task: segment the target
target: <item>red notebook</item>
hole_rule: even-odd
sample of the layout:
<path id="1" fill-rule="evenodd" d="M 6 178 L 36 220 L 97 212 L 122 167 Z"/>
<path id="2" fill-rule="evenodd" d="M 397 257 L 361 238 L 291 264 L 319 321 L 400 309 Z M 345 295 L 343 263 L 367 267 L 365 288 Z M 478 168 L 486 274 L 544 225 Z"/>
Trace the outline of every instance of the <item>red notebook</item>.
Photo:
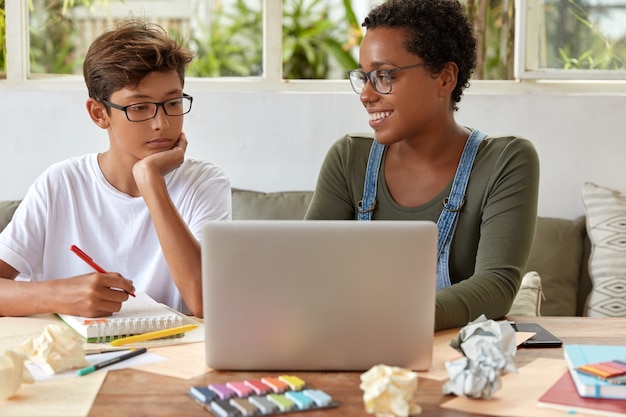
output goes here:
<path id="1" fill-rule="evenodd" d="M 594 398 L 588 398 L 579 396 L 569 371 L 568 371 L 539 398 L 538 405 L 541 407 L 553 408 L 567 411 L 569 413 L 577 412 L 595 415 L 622 417 L 626 414 L 626 400 L 618 399 Z"/>

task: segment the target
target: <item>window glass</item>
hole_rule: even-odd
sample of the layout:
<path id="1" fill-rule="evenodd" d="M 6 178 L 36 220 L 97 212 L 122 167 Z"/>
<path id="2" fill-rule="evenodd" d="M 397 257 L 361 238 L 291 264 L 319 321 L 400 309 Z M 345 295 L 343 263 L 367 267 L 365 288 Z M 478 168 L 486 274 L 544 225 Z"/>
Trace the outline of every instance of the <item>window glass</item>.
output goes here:
<path id="1" fill-rule="evenodd" d="M 514 38 L 515 34 L 514 17 L 514 0 L 479 1 L 473 0 L 461 0 L 461 4 L 464 6 L 475 31 L 477 47 L 477 64 L 472 78 L 479 80 L 501 80 L 514 79 Z"/>
<path id="2" fill-rule="evenodd" d="M 82 70 L 82 61 L 91 42 L 105 30 L 113 27 L 121 21 L 128 18 L 135 18 L 159 24 L 173 36 L 182 39 L 190 34 L 192 25 L 206 26 L 208 0 L 77 0 L 73 1 L 63 0 L 30 0 L 29 15 L 30 73 L 67 74 L 80 74 Z"/>
<path id="3" fill-rule="evenodd" d="M 157 23 L 196 52 L 196 58 L 188 68 L 187 76 L 206 77 L 259 77 L 263 75 L 263 0 L 86 0 L 70 2 L 63 0 L 32 0 L 29 17 L 30 33 L 30 72 L 36 74 L 81 74 L 82 59 L 91 43 L 103 30 L 130 16 Z M 283 0 L 283 77 L 290 79 L 346 78 L 346 71 L 356 67 L 356 49 L 360 41 L 361 29 L 349 0 Z"/>
<path id="4" fill-rule="evenodd" d="M 283 78 L 288 79 L 336 79 L 347 78 L 346 71 L 358 68 L 357 52 L 362 36 L 361 24 L 362 19 L 358 21 L 351 1 L 335 0 L 318 1 L 312 0 L 284 0 L 283 5 L 283 24 L 282 28 L 283 40 Z"/>
<path id="5" fill-rule="evenodd" d="M 516 0 L 520 4 L 519 17 L 520 36 L 518 37 L 519 47 L 516 68 L 518 78 L 541 79 L 593 79 L 597 80 L 626 79 L 626 25 L 626 0 Z"/>
<path id="6" fill-rule="evenodd" d="M 75 68 L 79 66 L 79 59 L 75 52 L 74 43 L 78 38 L 72 31 L 72 23 L 63 12 L 63 0 L 52 0 L 48 2 L 44 0 L 32 0 L 29 9 L 29 33 L 30 55 L 30 71 L 33 73 L 72 74 Z"/>
<path id="7" fill-rule="evenodd" d="M 477 64 L 472 79 L 483 80 L 506 80 L 514 78 L 514 43 L 515 29 L 514 0 L 496 0 L 490 1 L 460 0 L 472 23 L 477 39 Z M 352 2 L 359 27 L 371 7 L 381 2 L 370 0 L 367 6 L 364 1 L 353 0 Z M 357 36 L 353 36 L 350 40 L 355 40 Z M 354 55 L 358 56 L 358 52 L 355 51 Z"/>
<path id="8" fill-rule="evenodd" d="M 346 77 L 346 71 L 358 67 L 358 46 L 364 32 L 361 24 L 365 15 L 379 0 L 282 0 L 282 17 L 276 12 L 281 3 L 276 0 L 265 2 L 261 0 L 28 0 L 29 20 L 29 51 L 21 50 L 22 55 L 29 57 L 30 74 L 80 74 L 85 51 L 96 36 L 122 19 L 134 17 L 160 24 L 173 36 L 183 40 L 197 55 L 188 68 L 188 75 L 199 77 L 260 77 L 264 75 L 263 61 L 269 57 L 271 77 L 289 79 L 341 79 Z M 477 80 L 506 80 L 515 78 L 514 67 L 519 78 L 572 78 L 571 73 L 587 72 L 587 78 L 624 78 L 626 53 L 626 0 L 461 0 L 474 26 L 478 43 L 478 63 L 473 78 Z M 272 17 L 272 22 L 282 19 L 282 57 L 278 45 L 265 46 L 273 55 L 264 56 L 264 17 Z M 6 72 L 6 42 L 21 48 L 20 40 L 5 39 L 4 0 L 0 0 L 0 74 Z M 523 43 L 514 66 L 514 42 L 516 29 Z M 267 39 L 279 39 L 281 35 L 277 33 Z M 265 3 L 269 11 L 262 10 Z"/>
<path id="9" fill-rule="evenodd" d="M 540 26 L 537 53 L 538 67 L 552 69 L 613 70 L 625 70 L 626 57 L 626 0 L 544 0 L 541 9 L 539 18 Z"/>
<path id="10" fill-rule="evenodd" d="M 196 53 L 196 58 L 190 65 L 187 72 L 188 76 L 205 77 L 247 77 L 254 76 L 258 77 L 263 75 L 263 7 L 262 0 L 223 0 L 206 3 L 213 5 L 207 9 L 208 19 L 192 19 L 192 28 L 189 38 L 189 45 Z"/>

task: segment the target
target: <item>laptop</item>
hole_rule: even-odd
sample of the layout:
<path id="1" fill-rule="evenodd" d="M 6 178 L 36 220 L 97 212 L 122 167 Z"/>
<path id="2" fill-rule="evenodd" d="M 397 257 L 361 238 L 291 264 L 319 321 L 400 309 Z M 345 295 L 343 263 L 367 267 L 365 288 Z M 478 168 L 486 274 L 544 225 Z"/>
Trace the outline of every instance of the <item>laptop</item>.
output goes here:
<path id="1" fill-rule="evenodd" d="M 204 226 L 202 241 L 203 307 L 207 367 L 220 370 L 315 371 L 363 371 L 379 364 L 426 371 L 431 366 L 434 330 L 437 228 L 432 221 L 379 221 L 367 222 L 345 221 L 236 220 L 209 223 Z"/>

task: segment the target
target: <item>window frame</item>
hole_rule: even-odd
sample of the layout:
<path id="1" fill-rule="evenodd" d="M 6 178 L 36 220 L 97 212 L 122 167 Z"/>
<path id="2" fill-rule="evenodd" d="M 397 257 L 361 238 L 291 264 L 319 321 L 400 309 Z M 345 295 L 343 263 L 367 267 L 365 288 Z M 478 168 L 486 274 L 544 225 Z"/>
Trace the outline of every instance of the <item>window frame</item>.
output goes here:
<path id="1" fill-rule="evenodd" d="M 581 78 L 572 71 L 571 76 L 563 76 L 568 70 L 542 71 L 533 71 L 526 69 L 528 65 L 527 53 L 523 53 L 529 44 L 528 40 L 532 33 L 528 28 L 533 20 L 521 3 L 536 3 L 540 0 L 516 0 L 516 14 L 515 67 L 515 80 L 471 80 L 472 87 L 467 90 L 466 94 L 551 93 L 626 93 L 626 77 L 618 78 L 604 77 L 604 71 L 587 71 L 597 73 L 593 78 Z M 282 78 L 282 0 L 263 0 L 262 5 L 265 12 L 263 18 L 263 62 L 264 74 L 260 77 L 235 77 L 203 78 L 187 77 L 186 83 L 196 90 L 222 92 L 252 92 L 256 91 L 279 92 L 333 92 L 354 94 L 348 80 L 288 80 Z M 19 87 L 29 89 L 84 89 L 84 81 L 80 75 L 67 75 L 29 74 L 28 5 L 26 0 L 5 2 L 6 24 L 6 48 L 7 54 L 5 79 L 0 79 L 0 89 Z"/>
<path id="2" fill-rule="evenodd" d="M 186 81 L 198 85 L 205 85 L 210 89 L 217 91 L 338 91 L 352 92 L 349 82 L 345 80 L 291 80 L 283 79 L 282 47 L 282 2 L 275 0 L 263 0 L 262 4 L 265 11 L 263 19 L 263 62 L 264 74 L 260 77 L 233 77 L 203 78 L 187 77 Z M 7 51 L 6 80 L 0 80 L 0 85 L 5 84 L 44 84 L 64 88 L 76 83 L 82 86 L 84 82 L 80 75 L 71 75 L 30 74 L 28 33 L 29 29 L 28 8 L 27 1 L 5 2 L 7 43 Z"/>

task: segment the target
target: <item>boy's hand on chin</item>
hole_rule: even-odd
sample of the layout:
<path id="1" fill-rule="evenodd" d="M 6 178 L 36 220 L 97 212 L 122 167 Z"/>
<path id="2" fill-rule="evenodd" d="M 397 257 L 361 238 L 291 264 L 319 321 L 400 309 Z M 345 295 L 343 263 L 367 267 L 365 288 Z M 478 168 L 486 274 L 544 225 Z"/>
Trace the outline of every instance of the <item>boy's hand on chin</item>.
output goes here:
<path id="1" fill-rule="evenodd" d="M 137 182 L 143 177 L 151 174 L 149 173 L 158 173 L 163 176 L 180 166 L 183 162 L 188 142 L 184 133 L 181 133 L 177 142 L 171 149 L 155 153 L 137 161 L 133 167 L 133 174 Z"/>

